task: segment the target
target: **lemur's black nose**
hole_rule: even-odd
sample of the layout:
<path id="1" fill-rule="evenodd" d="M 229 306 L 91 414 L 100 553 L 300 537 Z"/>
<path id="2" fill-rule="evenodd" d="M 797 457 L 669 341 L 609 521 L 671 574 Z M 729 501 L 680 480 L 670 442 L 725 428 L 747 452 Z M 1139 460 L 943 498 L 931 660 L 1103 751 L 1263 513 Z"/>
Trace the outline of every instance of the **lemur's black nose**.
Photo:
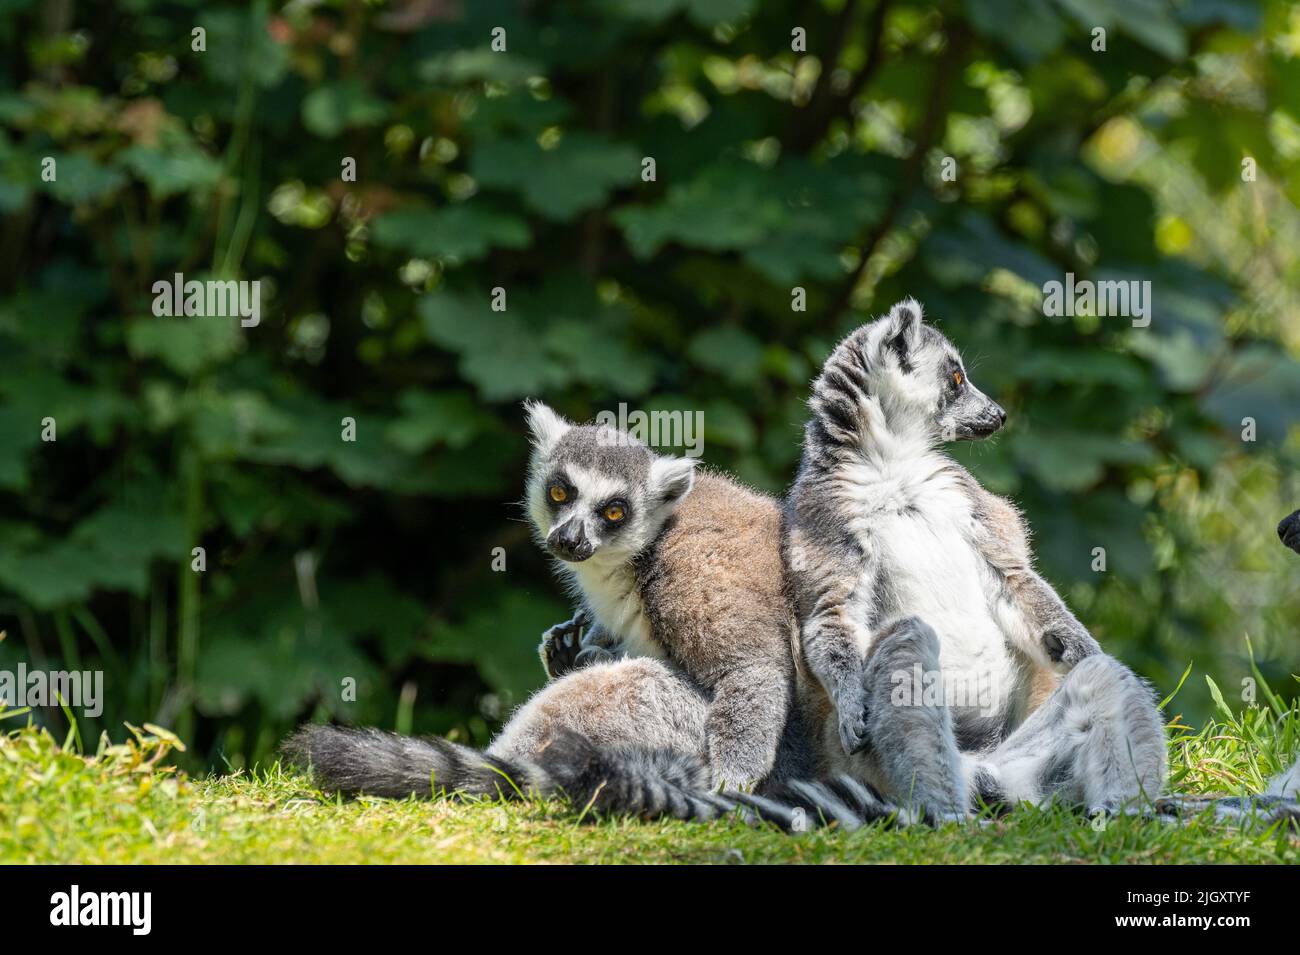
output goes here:
<path id="1" fill-rule="evenodd" d="M 1278 528 L 1279 537 L 1285 546 L 1300 554 L 1300 509 L 1280 521 Z"/>
<path id="2" fill-rule="evenodd" d="M 580 520 L 572 519 L 552 530 L 548 537 L 547 544 L 552 553 L 563 560 L 570 562 L 583 562 L 594 553 L 594 544 L 587 539 Z"/>

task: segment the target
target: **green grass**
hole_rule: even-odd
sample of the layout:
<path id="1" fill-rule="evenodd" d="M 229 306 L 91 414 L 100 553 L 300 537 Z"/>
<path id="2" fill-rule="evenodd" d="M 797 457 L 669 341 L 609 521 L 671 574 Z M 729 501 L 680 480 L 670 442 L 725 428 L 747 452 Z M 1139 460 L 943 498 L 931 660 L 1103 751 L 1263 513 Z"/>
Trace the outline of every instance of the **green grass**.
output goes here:
<path id="1" fill-rule="evenodd" d="M 615 819 L 577 821 L 577 815 L 561 802 L 339 800 L 317 792 L 305 779 L 274 766 L 248 773 L 191 779 L 166 766 L 167 754 L 181 742 L 158 727 L 133 728 L 126 744 L 101 743 L 95 755 L 81 755 L 73 732 L 62 743 L 30 724 L 0 735 L 0 863 L 521 863 L 525 862 L 748 863 L 1300 863 L 1300 837 L 1281 828 L 1246 830 L 1200 818 L 1184 828 L 1137 818 L 1106 819 L 1104 826 L 1061 808 L 1019 810 L 994 822 L 902 830 L 876 826 L 854 833 L 825 830 L 796 837 L 748 827 L 733 818 L 709 825 Z M 1198 731 L 1171 720 L 1171 772 L 1177 792 L 1258 792 L 1268 777 L 1285 766 L 1300 742 L 1300 709 L 1288 710 L 1270 700 L 1270 707 L 1252 707 L 1239 716 L 1228 713 Z"/>

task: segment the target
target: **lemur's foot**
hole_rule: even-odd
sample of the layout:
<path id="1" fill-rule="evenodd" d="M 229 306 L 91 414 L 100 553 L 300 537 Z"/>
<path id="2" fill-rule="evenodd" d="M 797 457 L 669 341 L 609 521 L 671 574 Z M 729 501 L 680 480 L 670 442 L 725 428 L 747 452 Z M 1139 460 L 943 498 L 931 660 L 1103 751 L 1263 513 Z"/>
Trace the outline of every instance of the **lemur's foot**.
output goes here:
<path id="1" fill-rule="evenodd" d="M 864 688 L 856 687 L 850 691 L 842 693 L 837 701 L 840 738 L 846 754 L 853 755 L 869 747 L 867 695 Z"/>
<path id="2" fill-rule="evenodd" d="M 622 658 L 624 654 L 598 644 L 589 642 L 581 648 L 576 657 L 575 668 L 580 668 L 599 663 L 611 662 Z"/>
<path id="3" fill-rule="evenodd" d="M 582 642 L 582 630 L 589 624 L 585 612 L 580 611 L 570 620 L 553 626 L 544 632 L 538 650 L 544 668 L 549 678 L 556 679 L 593 660 L 585 659 L 580 663 L 578 657 L 584 653 Z"/>
<path id="4" fill-rule="evenodd" d="M 1087 657 L 1102 652 L 1100 646 L 1084 626 L 1076 620 L 1069 620 L 1052 627 L 1043 633 L 1042 640 L 1046 652 L 1051 662 L 1067 669 L 1072 668 Z"/>

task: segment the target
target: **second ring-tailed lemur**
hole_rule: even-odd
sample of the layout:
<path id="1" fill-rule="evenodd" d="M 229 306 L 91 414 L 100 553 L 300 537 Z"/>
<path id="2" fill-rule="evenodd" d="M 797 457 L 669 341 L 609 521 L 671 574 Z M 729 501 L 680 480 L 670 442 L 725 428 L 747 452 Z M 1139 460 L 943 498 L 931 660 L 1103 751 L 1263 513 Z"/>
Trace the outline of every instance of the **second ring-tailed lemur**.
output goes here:
<path id="1" fill-rule="evenodd" d="M 935 816 L 960 803 L 959 788 L 969 781 L 986 796 L 1040 802 L 1056 795 L 1080 803 L 1110 805 L 1132 795 L 1157 771 L 1150 742 L 1153 710 L 1149 691 L 1120 663 L 1095 652 L 1067 674 L 1034 713 L 989 752 L 962 756 L 955 788 L 948 754 L 957 747 L 947 704 L 893 707 L 896 672 L 938 669 L 942 646 L 930 627 L 906 617 L 879 634 L 862 673 L 870 752 L 846 755 L 835 706 L 819 681 L 795 670 L 789 717 L 776 770 L 759 786 L 761 795 L 709 793 L 713 777 L 708 729 L 712 702 L 708 691 L 675 666 L 656 656 L 618 659 L 596 652 L 585 657 L 599 660 L 552 681 L 518 710 L 485 752 L 438 739 L 417 740 L 371 730 L 306 725 L 284 747 L 292 763 L 312 769 L 321 785 L 335 790 L 397 796 L 445 791 L 509 795 L 563 791 L 578 802 L 608 811 L 707 819 L 735 808 L 792 828 L 829 819 L 850 827 L 893 812 L 919 785 L 928 795 L 910 802 Z M 775 501 L 753 494 L 743 504 L 741 523 L 780 525 Z M 708 561 L 690 566 L 698 593 L 707 594 L 735 585 L 735 574 L 717 574 Z M 752 550 L 740 565 L 769 568 L 778 542 L 760 534 L 747 539 Z M 548 633 L 549 656 L 572 657 L 572 621 Z M 783 768 L 803 762 L 824 782 L 781 780 Z M 675 531 L 689 535 L 702 515 L 677 508 Z M 881 779 L 880 766 L 888 766 L 882 793 L 862 779 Z M 890 779 L 908 781 L 906 790 L 889 785 Z"/>
<path id="2" fill-rule="evenodd" d="M 1001 429 L 1006 412 L 974 385 L 957 350 L 937 329 L 923 323 L 921 305 L 908 299 L 895 305 L 887 317 L 859 328 L 836 347 L 814 383 L 800 471 L 788 498 L 789 530 L 786 552 L 801 622 L 803 657 L 836 705 L 839 741 L 847 757 L 865 750 L 873 782 L 889 791 L 912 789 L 922 805 L 942 804 L 946 793 L 955 811 L 969 802 L 959 753 L 991 751 L 1025 720 L 1065 673 L 1101 648 L 1034 568 L 1024 525 L 1012 504 L 990 493 L 941 449 L 945 440 L 980 440 Z M 1102 775 L 1075 780 L 1082 802 L 1159 794 L 1165 763 L 1163 733 L 1153 701 L 1145 691 L 1129 706 L 1134 765 L 1115 765 Z M 940 742 L 931 773 L 917 773 L 911 761 L 883 760 L 871 751 L 874 728 L 886 721 L 942 720 L 928 740 Z M 909 692 L 886 709 L 861 674 L 883 643 L 900 641 L 909 647 L 911 669 L 891 668 L 888 679 Z M 1004 794 L 1003 773 L 991 765 L 978 773 L 979 788 Z M 944 698 L 942 706 L 926 706 L 921 678 L 925 677 Z M 1045 762 L 1041 772 L 1067 774 L 1070 768 Z"/>

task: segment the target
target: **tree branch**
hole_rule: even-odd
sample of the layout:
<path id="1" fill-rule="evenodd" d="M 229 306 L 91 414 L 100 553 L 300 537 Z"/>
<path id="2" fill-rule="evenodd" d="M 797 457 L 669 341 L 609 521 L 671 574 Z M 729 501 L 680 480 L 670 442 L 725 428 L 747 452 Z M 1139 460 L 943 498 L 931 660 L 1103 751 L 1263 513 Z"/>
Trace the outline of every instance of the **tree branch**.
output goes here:
<path id="1" fill-rule="evenodd" d="M 837 318 L 849 305 L 853 294 L 879 244 L 891 229 L 919 185 L 925 157 L 937 139 L 947 114 L 952 92 L 953 80 L 959 71 L 972 37 L 964 24 L 957 24 L 949 34 L 947 47 L 938 64 L 929 95 L 927 107 L 917 131 L 914 149 L 905 161 L 899 185 L 894 191 L 883 215 L 864 236 L 858 264 L 839 289 L 827 313 L 831 319 Z"/>

